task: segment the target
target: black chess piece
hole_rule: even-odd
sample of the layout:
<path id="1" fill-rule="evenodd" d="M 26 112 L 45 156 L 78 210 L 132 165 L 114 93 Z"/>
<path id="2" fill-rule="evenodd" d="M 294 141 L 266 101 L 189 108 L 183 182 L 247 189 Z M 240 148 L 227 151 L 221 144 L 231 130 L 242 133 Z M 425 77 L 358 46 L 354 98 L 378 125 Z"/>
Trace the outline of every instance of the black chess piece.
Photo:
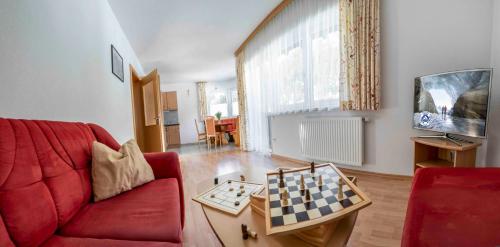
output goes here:
<path id="1" fill-rule="evenodd" d="M 305 199 L 306 201 L 310 201 L 311 199 L 310 192 L 308 188 L 305 192 Z"/>
<path id="2" fill-rule="evenodd" d="M 279 182 L 279 186 L 280 188 L 284 188 L 285 186 L 285 184 L 283 180 L 280 180 Z"/>
<path id="3" fill-rule="evenodd" d="M 311 169 L 311 173 L 315 173 L 315 163 L 313 162 L 310 163 Z"/>
<path id="4" fill-rule="evenodd" d="M 218 183 L 218 177 L 215 177 L 214 180 L 214 184 L 217 185 Z"/>
<path id="5" fill-rule="evenodd" d="M 281 188 L 285 187 L 284 179 L 283 170 L 281 169 L 279 169 L 279 187 Z"/>
<path id="6" fill-rule="evenodd" d="M 244 240 L 248 239 L 249 235 L 248 232 L 248 228 L 246 224 L 242 224 L 241 227 L 242 232 L 242 236 Z"/>

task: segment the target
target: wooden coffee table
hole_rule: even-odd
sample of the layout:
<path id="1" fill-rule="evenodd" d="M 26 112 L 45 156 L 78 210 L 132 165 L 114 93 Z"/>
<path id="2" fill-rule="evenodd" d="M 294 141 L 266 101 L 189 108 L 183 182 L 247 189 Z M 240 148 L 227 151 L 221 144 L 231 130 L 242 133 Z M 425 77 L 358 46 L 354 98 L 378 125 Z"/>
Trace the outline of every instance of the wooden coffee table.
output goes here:
<path id="1" fill-rule="evenodd" d="M 225 246 L 305 246 L 314 246 L 291 234 L 266 235 L 266 225 L 265 218 L 253 211 L 250 206 L 246 207 L 239 215 L 233 216 L 216 209 L 200 204 L 209 223 L 221 243 Z M 355 223 L 357 216 L 357 211 L 356 211 L 339 220 L 333 237 L 326 246 L 345 246 L 349 238 Z M 245 175 L 247 181 L 251 182 L 264 184 L 266 177 L 265 173 L 271 171 L 258 167 L 254 167 L 244 171 L 227 174 L 218 177 L 220 183 L 228 179 L 239 180 L 241 174 Z M 250 238 L 246 240 L 242 240 L 241 224 L 245 224 L 252 230 L 258 233 L 258 238 L 254 239 Z M 213 178 L 200 182 L 197 187 L 197 192 L 202 193 L 214 186 Z"/>

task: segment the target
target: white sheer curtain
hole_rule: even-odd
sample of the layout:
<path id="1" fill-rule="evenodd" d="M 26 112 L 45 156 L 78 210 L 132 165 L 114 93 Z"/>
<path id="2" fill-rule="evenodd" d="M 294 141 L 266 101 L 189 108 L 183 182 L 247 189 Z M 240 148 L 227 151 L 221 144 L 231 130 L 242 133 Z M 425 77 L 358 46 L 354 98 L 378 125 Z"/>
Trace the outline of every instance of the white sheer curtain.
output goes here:
<path id="1" fill-rule="evenodd" d="M 338 0 L 295 0 L 271 21 L 245 48 L 246 57 L 244 62 L 248 113 L 248 138 L 249 150 L 269 152 L 269 117 L 272 115 L 297 112 L 334 109 L 339 107 L 339 31 Z"/>

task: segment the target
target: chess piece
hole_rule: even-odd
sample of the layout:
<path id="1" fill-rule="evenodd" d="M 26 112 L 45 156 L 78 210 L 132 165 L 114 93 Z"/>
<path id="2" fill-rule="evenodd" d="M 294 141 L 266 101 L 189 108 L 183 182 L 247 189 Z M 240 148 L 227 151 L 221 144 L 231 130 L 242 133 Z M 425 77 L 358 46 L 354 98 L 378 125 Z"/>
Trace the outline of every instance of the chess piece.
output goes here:
<path id="1" fill-rule="evenodd" d="M 240 179 L 241 181 L 245 181 L 245 176 L 244 175 L 240 175 Z"/>
<path id="2" fill-rule="evenodd" d="M 249 228 L 248 227 L 247 232 L 248 234 L 251 238 L 256 239 L 257 237 L 257 233 L 254 231 L 253 231 Z"/>
<path id="3" fill-rule="evenodd" d="M 229 191 L 233 191 L 234 189 L 231 187 L 230 186 Z"/>
<path id="4" fill-rule="evenodd" d="M 284 188 L 285 186 L 285 184 L 283 180 L 280 180 L 279 185 L 280 188 Z"/>
<path id="5" fill-rule="evenodd" d="M 235 206 L 239 206 L 240 204 L 240 202 L 239 201 L 235 201 L 234 204 Z"/>
<path id="6" fill-rule="evenodd" d="M 288 205 L 289 194 L 287 190 L 285 189 L 283 193 L 281 194 L 282 204 L 283 205 Z"/>
<path id="7" fill-rule="evenodd" d="M 284 179 L 282 178 L 280 178 L 279 181 L 279 187 L 281 188 L 285 187 Z"/>
<path id="8" fill-rule="evenodd" d="M 237 197 L 240 197 L 241 195 L 241 193 L 239 191 L 237 194 Z"/>
<path id="9" fill-rule="evenodd" d="M 232 181 L 230 180 L 228 180 L 228 184 L 231 184 Z"/>
<path id="10" fill-rule="evenodd" d="M 301 175 L 300 180 L 300 190 L 304 190 L 305 188 L 305 184 L 304 177 L 305 176 Z"/>
<path id="11" fill-rule="evenodd" d="M 318 186 L 321 187 L 323 186 L 323 182 L 322 175 L 320 175 L 318 181 Z"/>
<path id="12" fill-rule="evenodd" d="M 210 196 L 211 198 L 215 198 L 215 194 L 211 194 Z"/>
<path id="13" fill-rule="evenodd" d="M 285 187 L 284 176 L 283 169 L 280 169 L 279 172 L 279 187 L 281 188 Z"/>
<path id="14" fill-rule="evenodd" d="M 214 179 L 214 184 L 217 185 L 218 183 L 218 179 L 216 176 Z"/>
<path id="15" fill-rule="evenodd" d="M 311 169 L 311 173 L 313 173 L 314 175 L 315 171 L 315 163 L 313 162 L 310 163 Z"/>
<path id="16" fill-rule="evenodd" d="M 241 226 L 242 236 L 244 240 L 248 239 L 249 235 L 248 232 L 248 228 L 246 224 L 242 224 Z"/>
<path id="17" fill-rule="evenodd" d="M 311 199 L 310 192 L 308 188 L 305 192 L 305 199 L 306 201 L 310 201 Z"/>
<path id="18" fill-rule="evenodd" d="M 247 227 L 247 232 L 249 237 L 250 236 L 252 238 L 257 238 L 257 232 L 253 231 L 251 231 L 253 230 L 249 228 L 251 227 Z"/>

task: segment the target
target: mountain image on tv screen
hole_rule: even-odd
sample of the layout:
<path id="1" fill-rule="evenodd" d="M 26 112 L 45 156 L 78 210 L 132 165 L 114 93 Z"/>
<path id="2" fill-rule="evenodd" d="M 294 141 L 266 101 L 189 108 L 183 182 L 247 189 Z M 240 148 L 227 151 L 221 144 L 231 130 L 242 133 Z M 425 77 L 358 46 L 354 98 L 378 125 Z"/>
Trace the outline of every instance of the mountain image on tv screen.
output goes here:
<path id="1" fill-rule="evenodd" d="M 491 75 L 492 73 L 491 69 L 483 69 L 479 70 L 471 70 L 454 72 L 418 77 L 415 80 L 415 87 L 414 110 L 413 124 L 415 128 L 429 130 L 446 133 L 457 134 L 476 137 L 484 137 L 486 134 L 486 128 L 490 88 Z"/>

